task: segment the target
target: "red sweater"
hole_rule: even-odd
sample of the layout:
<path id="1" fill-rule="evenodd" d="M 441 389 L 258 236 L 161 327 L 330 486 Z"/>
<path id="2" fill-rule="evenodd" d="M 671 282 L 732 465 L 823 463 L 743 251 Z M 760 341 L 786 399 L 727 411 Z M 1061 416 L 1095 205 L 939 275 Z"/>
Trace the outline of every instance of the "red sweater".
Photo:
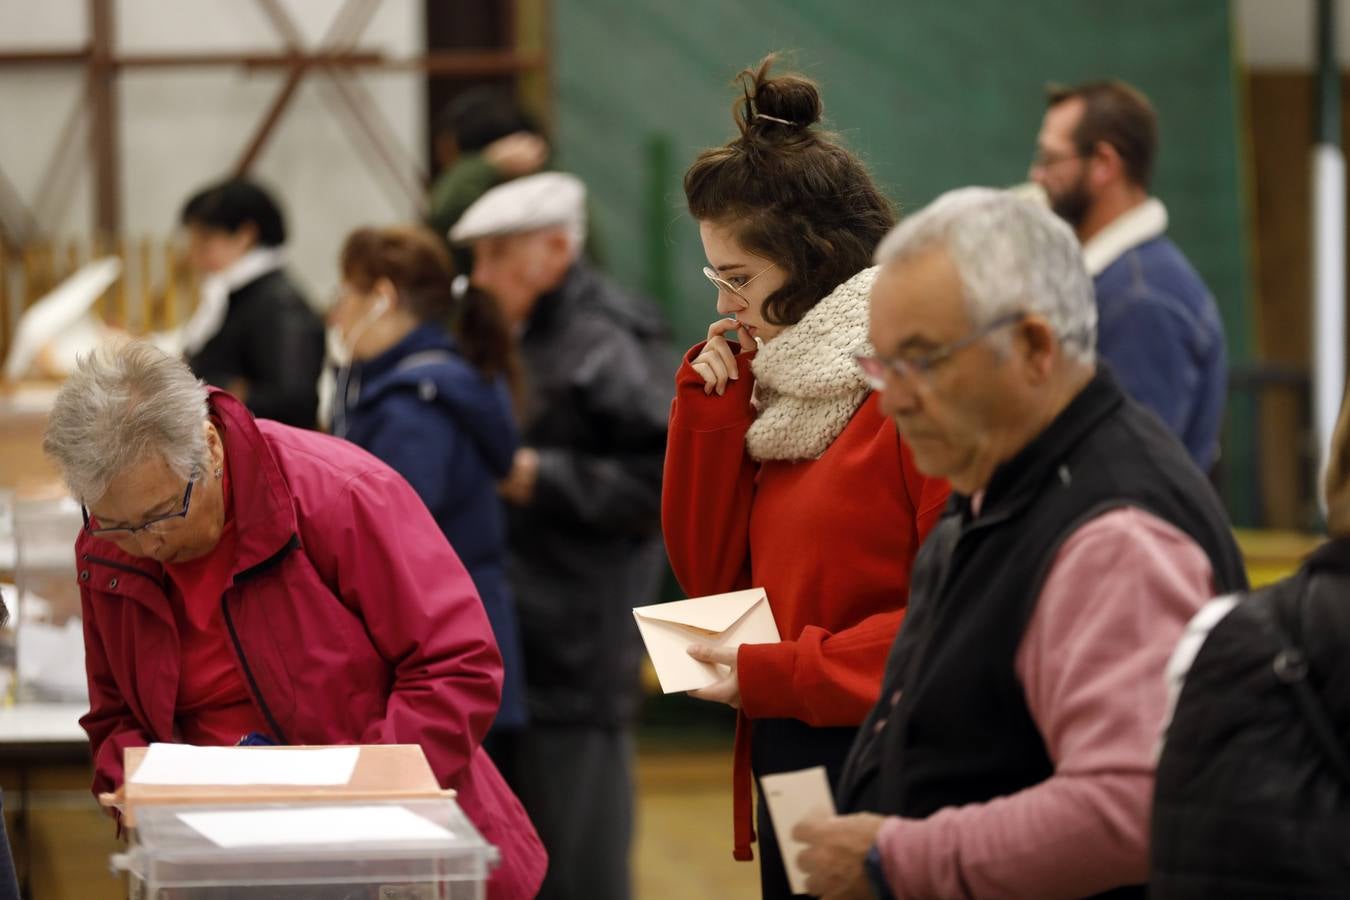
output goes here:
<path id="1" fill-rule="evenodd" d="M 903 617 L 913 558 L 946 503 L 948 485 L 919 473 L 891 421 L 880 413 L 877 396 L 870 394 L 820 459 L 804 461 L 754 461 L 745 450 L 745 435 L 753 420 L 751 354 L 738 356 L 740 379 L 730 382 L 723 396 L 703 394 L 703 381 L 689 364 L 703 347 L 692 349 L 677 375 L 665 467 L 662 514 L 665 543 L 676 575 L 687 596 L 701 596 L 751 587 L 764 587 L 782 639 L 778 644 L 742 645 L 737 658 L 743 716 L 738 724 L 734 783 L 736 858 L 750 859 L 750 787 L 748 718 L 795 718 L 817 727 L 859 725 L 876 702 L 887 655 Z"/>

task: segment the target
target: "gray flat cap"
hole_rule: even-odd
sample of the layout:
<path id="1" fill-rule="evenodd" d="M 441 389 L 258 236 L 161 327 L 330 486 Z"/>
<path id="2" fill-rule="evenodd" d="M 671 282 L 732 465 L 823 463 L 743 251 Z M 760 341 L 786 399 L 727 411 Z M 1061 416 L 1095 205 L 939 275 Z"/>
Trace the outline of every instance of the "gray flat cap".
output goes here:
<path id="1" fill-rule="evenodd" d="M 490 236 L 522 233 L 558 225 L 584 237 L 586 224 L 586 188 L 582 181 L 569 173 L 545 172 L 512 180 L 491 189 L 471 205 L 448 233 L 452 242 L 462 244 Z"/>

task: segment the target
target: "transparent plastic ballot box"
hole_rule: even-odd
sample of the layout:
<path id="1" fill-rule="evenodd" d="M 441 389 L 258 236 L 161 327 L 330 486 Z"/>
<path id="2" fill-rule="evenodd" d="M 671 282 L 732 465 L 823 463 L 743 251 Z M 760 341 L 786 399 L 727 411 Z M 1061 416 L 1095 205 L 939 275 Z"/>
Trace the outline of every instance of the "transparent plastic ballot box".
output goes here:
<path id="1" fill-rule="evenodd" d="M 127 872 L 130 900 L 484 900 L 488 875 L 498 861 L 498 850 L 485 842 L 452 798 L 330 803 L 168 804 L 140 808 L 127 851 L 113 857 L 113 869 Z"/>
<path id="2" fill-rule="evenodd" d="M 0 499 L 0 526 L 0 570 L 8 563 L 13 574 L 13 588 L 0 588 L 12 613 L 9 627 L 0 632 L 0 665 L 5 666 L 5 681 L 13 682 L 12 699 L 24 703 L 87 703 L 80 590 L 73 547 L 82 525 L 81 506 L 63 493 Z"/>

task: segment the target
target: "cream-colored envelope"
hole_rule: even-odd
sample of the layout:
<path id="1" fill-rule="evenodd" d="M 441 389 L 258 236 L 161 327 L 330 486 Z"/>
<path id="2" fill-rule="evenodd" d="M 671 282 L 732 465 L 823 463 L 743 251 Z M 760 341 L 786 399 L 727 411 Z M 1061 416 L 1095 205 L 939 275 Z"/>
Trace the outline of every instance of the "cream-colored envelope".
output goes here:
<path id="1" fill-rule="evenodd" d="M 736 647 L 748 643 L 775 643 L 781 640 L 763 588 L 746 590 L 636 608 L 633 612 L 664 693 L 684 692 L 710 686 L 726 676 L 716 665 L 695 660 L 687 654 L 687 649 L 692 643 L 713 647 Z"/>
<path id="2" fill-rule="evenodd" d="M 818 766 L 809 769 L 763 776 L 759 780 L 779 844 L 789 883 L 794 894 L 806 894 L 806 876 L 798 864 L 798 858 L 805 845 L 791 837 L 794 828 L 808 818 L 833 815 L 835 811 L 832 794 L 824 767 Z"/>

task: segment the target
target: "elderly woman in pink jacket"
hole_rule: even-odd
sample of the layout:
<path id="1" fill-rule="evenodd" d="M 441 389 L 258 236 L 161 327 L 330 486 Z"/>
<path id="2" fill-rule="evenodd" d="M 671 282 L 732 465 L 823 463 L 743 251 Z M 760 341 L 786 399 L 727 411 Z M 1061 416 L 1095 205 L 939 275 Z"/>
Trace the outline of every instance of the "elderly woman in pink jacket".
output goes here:
<path id="1" fill-rule="evenodd" d="M 183 363 L 141 342 L 101 350 L 82 360 L 57 397 L 43 446 L 86 511 L 86 524 L 76 543 L 91 710 L 81 721 L 92 743 L 96 792 L 115 790 L 122 782 L 122 750 L 154 741 L 228 746 L 242 741 L 287 744 L 412 743 L 421 745 L 442 787 L 455 789 L 464 811 L 503 858 L 488 888 L 493 899 L 534 897 L 546 865 L 544 851 L 523 809 L 479 746 L 498 708 L 502 673 L 499 651 L 469 575 L 412 488 L 385 464 L 345 441 L 253 418 L 238 399 L 199 383 Z"/>

